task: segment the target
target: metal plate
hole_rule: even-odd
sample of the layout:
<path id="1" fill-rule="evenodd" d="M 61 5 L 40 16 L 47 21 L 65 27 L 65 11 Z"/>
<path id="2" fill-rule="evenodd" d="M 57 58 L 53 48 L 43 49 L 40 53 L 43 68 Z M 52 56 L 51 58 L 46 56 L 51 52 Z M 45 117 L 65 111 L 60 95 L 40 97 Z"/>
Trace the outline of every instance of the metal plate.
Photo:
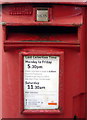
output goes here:
<path id="1" fill-rule="evenodd" d="M 48 21 L 48 9 L 37 9 L 36 16 L 36 21 Z"/>

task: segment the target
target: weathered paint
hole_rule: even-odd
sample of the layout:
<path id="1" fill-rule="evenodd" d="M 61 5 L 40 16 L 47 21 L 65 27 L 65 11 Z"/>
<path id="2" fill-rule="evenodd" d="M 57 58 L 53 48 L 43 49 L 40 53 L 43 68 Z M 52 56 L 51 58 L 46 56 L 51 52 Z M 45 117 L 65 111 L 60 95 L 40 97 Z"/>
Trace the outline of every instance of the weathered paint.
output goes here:
<path id="1" fill-rule="evenodd" d="M 56 4 L 44 4 L 44 6 L 46 6 L 50 7 L 50 21 L 48 22 L 36 22 L 35 19 L 35 10 L 38 6 L 40 4 L 33 4 L 33 6 L 30 4 L 31 8 L 30 13 L 27 15 L 23 13 L 23 15 L 18 15 L 18 13 L 13 14 L 9 14 L 9 11 L 16 5 L 5 5 L 7 4 L 3 5 L 3 22 L 5 23 L 3 26 L 3 49 L 4 47 L 3 56 L 3 118 L 73 118 L 75 114 L 78 118 L 85 118 L 85 98 L 84 100 L 85 92 L 85 59 L 84 44 L 85 46 L 84 29 L 83 16 L 84 8 L 70 5 L 71 6 Z M 60 107 L 61 111 L 63 108 L 63 112 L 60 113 L 62 114 L 58 114 L 54 110 L 54 114 L 47 111 L 42 110 L 42 111 L 38 110 L 36 112 L 32 110 L 30 113 L 28 109 L 24 112 L 28 115 L 23 114 L 23 110 L 21 106 L 23 105 L 23 101 L 21 97 L 24 95 L 20 92 L 24 89 L 21 89 L 22 81 L 22 76 L 21 72 L 23 72 L 20 68 L 20 64 L 22 65 L 20 61 L 21 57 L 19 57 L 22 52 L 28 53 L 34 55 L 42 55 L 48 53 L 51 55 L 58 53 L 56 52 L 60 52 L 63 51 L 64 53 L 64 62 L 61 64 L 64 64 L 64 67 L 62 71 L 63 75 L 64 82 L 62 86 L 62 83 L 60 87 L 64 90 L 64 95 L 63 93 L 60 97 L 64 102 L 62 108 Z M 62 29 L 57 29 L 60 31 L 55 34 L 51 30 L 48 35 L 43 28 L 48 28 L 52 27 L 52 29 L 55 25 L 58 28 L 62 27 Z M 28 27 L 33 28 L 30 26 L 34 26 L 34 29 L 30 33 L 28 29 L 25 29 Z M 37 31 L 36 26 L 38 26 L 39 31 Z M 40 32 L 41 31 L 41 29 L 43 31 L 41 36 Z M 70 32 L 66 30 L 68 30 L 69 28 Z M 33 12 L 32 13 L 32 9 L 33 7 Z"/>
<path id="2" fill-rule="evenodd" d="M 47 1 L 41 0 L 25 0 L 27 1 L 23 0 L 14 0 L 16 1 L 12 0 L 1 0 L 0 2 L 3 4 L 18 3 L 53 3 L 64 4 L 68 4 L 81 5 L 87 5 L 87 1 L 85 0 L 71 0 L 73 1 L 69 0 L 61 0 L 63 1 L 59 0 L 54 0 L 56 1 L 52 0 L 45 0 Z"/>
<path id="3" fill-rule="evenodd" d="M 2 43 L 3 45 L 2 40 L 2 24 L 1 26 L 2 18 L 2 5 L 0 5 L 0 120 L 2 117 Z"/>

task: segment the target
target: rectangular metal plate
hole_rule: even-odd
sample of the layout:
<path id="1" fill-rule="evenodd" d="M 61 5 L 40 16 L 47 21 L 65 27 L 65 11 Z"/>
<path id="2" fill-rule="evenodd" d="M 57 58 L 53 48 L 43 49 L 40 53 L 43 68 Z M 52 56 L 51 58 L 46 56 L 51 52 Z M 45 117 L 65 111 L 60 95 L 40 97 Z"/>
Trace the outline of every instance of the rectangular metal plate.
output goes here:
<path id="1" fill-rule="evenodd" d="M 48 21 L 48 9 L 37 9 L 36 16 L 36 21 Z"/>
<path id="2" fill-rule="evenodd" d="M 24 107 L 25 111 L 27 109 L 58 109 L 59 103 L 59 56 L 24 56 Z"/>

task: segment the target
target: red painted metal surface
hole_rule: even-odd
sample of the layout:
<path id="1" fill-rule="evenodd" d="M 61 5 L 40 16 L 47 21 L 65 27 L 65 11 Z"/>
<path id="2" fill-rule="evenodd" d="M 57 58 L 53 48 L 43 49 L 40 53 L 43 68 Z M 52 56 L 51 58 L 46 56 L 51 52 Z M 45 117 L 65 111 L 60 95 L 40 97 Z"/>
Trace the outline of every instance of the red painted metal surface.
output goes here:
<path id="1" fill-rule="evenodd" d="M 44 7 L 46 7 L 50 8 L 50 12 L 49 10 L 50 13 L 49 13 L 51 17 L 49 21 L 50 22 L 36 22 L 35 19 L 35 13 L 38 6 L 41 6 L 41 4 L 35 4 L 31 5 L 21 4 L 22 5 L 18 4 L 20 5 L 7 5 L 9 6 L 3 5 L 3 19 L 2 19 L 4 23 L 8 26 L 18 26 L 22 25 L 26 26 L 30 25 L 29 26 L 37 25 L 36 26 L 40 25 L 38 26 L 42 25 L 40 26 L 65 26 L 63 25 L 68 26 L 79 26 L 81 25 L 83 21 L 82 20 L 82 8 L 80 7 L 70 6 L 69 5 L 67 10 L 67 6 L 63 5 L 61 5 L 43 4 Z M 22 9 L 28 9 L 28 11 L 32 14 L 26 15 L 26 13 L 28 12 Z M 26 7 L 26 8 L 24 7 L 25 5 Z M 57 15 L 56 13 L 57 11 Z M 21 9 L 18 9 L 19 8 Z"/>
<path id="2" fill-rule="evenodd" d="M 50 8 L 50 21 L 48 22 L 36 22 L 35 19 L 35 12 L 37 8 L 37 7 L 41 7 L 41 4 L 24 4 L 24 6 L 30 6 L 29 11 L 28 13 L 21 11 L 25 8 L 23 8 L 23 4 L 13 5 L 12 4 L 8 5 L 4 4 L 3 7 L 3 40 L 3 50 L 4 48 L 3 55 L 3 118 L 72 118 L 76 115 L 79 118 L 85 118 L 85 57 L 84 46 L 85 44 L 84 39 L 85 41 L 84 34 L 84 20 L 83 22 L 84 14 L 84 8 L 80 6 L 53 4 L 47 4 L 43 4 L 43 8 L 45 6 Z M 22 54 L 23 51 L 28 52 L 32 55 L 33 54 L 42 55 L 47 53 L 51 53 L 49 55 L 60 54 L 62 50 L 64 53 L 64 67 L 59 69 L 63 71 L 62 72 L 64 80 L 64 83 L 61 83 L 60 88 L 64 89 L 64 93 L 60 97 L 60 102 L 64 101 L 63 104 L 63 113 L 59 114 L 50 114 L 52 113 L 47 114 L 39 111 L 40 110 L 36 111 L 36 115 L 34 110 L 34 115 L 30 115 L 29 111 L 25 111 L 26 114 L 23 114 L 21 110 L 23 109 L 23 100 L 20 98 L 23 97 L 22 90 L 20 89 L 22 85 L 22 74 L 20 74 L 20 63 L 21 65 L 20 59 L 22 60 L 21 56 L 20 58 L 20 53 Z M 20 10 L 20 14 L 19 16 L 19 12 Z"/>
<path id="3" fill-rule="evenodd" d="M 84 48 L 85 58 L 84 62 L 85 60 L 85 92 L 86 90 L 85 99 L 85 114 L 86 112 L 85 117 L 87 120 L 87 61 L 86 63 L 87 59 L 87 33 L 86 35 L 87 29 L 87 8 L 85 8 L 84 11 L 84 27 L 83 25 L 84 29 L 84 33 L 83 38 L 85 42 L 84 43 Z"/>
<path id="4" fill-rule="evenodd" d="M 2 117 L 2 43 L 3 45 L 2 40 L 2 25 L 0 23 L 0 120 Z M 2 9 L 0 9 L 0 22 L 2 22 Z"/>
<path id="5" fill-rule="evenodd" d="M 63 4 L 67 4 L 71 5 L 69 4 L 76 5 L 82 5 L 80 6 L 85 5 L 87 5 L 87 1 L 85 0 L 71 0 L 73 1 L 69 0 L 61 0 L 63 1 L 59 0 L 54 0 L 56 1 L 52 0 L 45 0 L 47 1 L 41 0 L 25 0 L 27 1 L 23 0 L 14 0 L 16 1 L 12 0 L 1 0 L 0 2 L 3 4 L 9 4 L 13 3 L 11 4 L 20 3 L 54 3 Z"/>
<path id="6" fill-rule="evenodd" d="M 22 89 L 20 90 L 21 96 L 22 99 L 19 101 L 23 101 L 21 103 L 21 107 L 20 109 L 22 114 L 54 114 L 52 115 L 57 114 L 62 114 L 64 111 L 64 53 L 62 49 L 62 52 L 59 48 L 58 51 L 56 48 L 55 50 L 50 48 L 49 50 L 49 48 L 45 48 L 45 50 L 44 52 L 44 48 L 38 48 L 40 49 L 34 48 L 36 49 L 26 49 L 22 51 L 24 52 L 20 52 L 20 59 L 19 57 L 20 61 L 20 85 Z M 60 56 L 60 68 L 58 69 L 60 69 L 59 73 L 60 71 L 59 76 L 60 74 L 59 81 L 59 106 L 62 107 L 57 110 L 25 110 L 24 107 L 24 97 L 23 92 L 24 94 L 23 86 L 24 86 L 23 81 L 21 85 L 21 80 L 24 81 L 24 77 L 23 75 L 24 71 L 23 70 L 24 63 L 23 59 L 24 59 L 23 57 L 26 56 Z M 21 78 L 22 76 L 22 80 Z M 29 51 L 31 52 L 28 52 Z"/>

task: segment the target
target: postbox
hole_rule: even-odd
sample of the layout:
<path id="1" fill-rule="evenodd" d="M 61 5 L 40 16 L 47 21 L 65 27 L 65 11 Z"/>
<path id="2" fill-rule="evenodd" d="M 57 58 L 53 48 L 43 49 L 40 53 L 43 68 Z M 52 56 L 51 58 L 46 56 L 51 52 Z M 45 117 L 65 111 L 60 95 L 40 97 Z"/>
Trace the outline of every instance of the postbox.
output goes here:
<path id="1" fill-rule="evenodd" d="M 66 4 L 62 3 L 45 2 L 41 3 L 35 2 L 31 2 L 29 3 L 4 3 L 2 7 L 3 41 L 3 100 L 3 118 L 29 118 L 31 119 L 36 118 L 45 119 L 50 118 L 48 119 L 54 118 L 52 119 L 59 118 L 85 118 L 86 113 L 85 106 L 86 106 L 85 99 L 85 70 L 84 65 L 85 67 L 84 43 L 85 45 L 84 38 L 84 15 L 85 11 L 83 6 L 79 5 Z"/>

